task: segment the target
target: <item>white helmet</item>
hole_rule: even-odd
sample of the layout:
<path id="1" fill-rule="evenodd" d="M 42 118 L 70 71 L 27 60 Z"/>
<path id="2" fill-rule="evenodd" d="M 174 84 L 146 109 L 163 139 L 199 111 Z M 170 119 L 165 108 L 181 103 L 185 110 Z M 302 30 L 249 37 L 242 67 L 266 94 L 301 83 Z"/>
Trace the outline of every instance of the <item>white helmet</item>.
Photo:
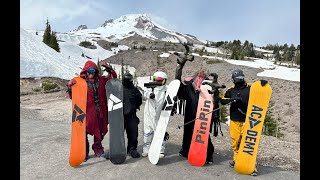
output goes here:
<path id="1" fill-rule="evenodd" d="M 167 79 L 168 79 L 167 74 L 161 71 L 158 71 L 153 74 L 153 79 L 154 81 L 158 81 L 162 82 L 163 86 L 165 84 Z"/>

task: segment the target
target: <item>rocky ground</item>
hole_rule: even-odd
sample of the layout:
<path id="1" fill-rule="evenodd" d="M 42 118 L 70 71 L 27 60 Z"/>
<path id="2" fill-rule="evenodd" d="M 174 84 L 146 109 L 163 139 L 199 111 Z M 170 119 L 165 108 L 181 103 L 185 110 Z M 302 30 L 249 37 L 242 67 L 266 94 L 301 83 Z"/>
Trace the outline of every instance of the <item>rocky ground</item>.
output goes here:
<path id="1" fill-rule="evenodd" d="M 33 116 L 31 112 L 39 114 L 40 120 L 48 123 L 55 122 L 69 127 L 71 120 L 71 100 L 67 98 L 63 90 L 58 92 L 48 93 L 43 93 L 24 95 L 20 97 L 21 103 L 20 102 L 21 112 L 26 115 L 21 115 L 21 117 L 27 116 Z M 259 166 L 263 166 L 276 167 L 288 171 L 300 172 L 300 143 L 277 138 L 269 136 L 262 135 L 260 142 L 258 155 L 257 158 L 257 162 Z M 222 123 L 222 130 L 224 137 L 220 134 L 216 137 L 212 137 L 212 140 L 215 147 L 215 156 L 220 156 L 226 159 L 232 159 L 231 143 L 229 137 L 229 129 L 226 124 Z M 177 129 L 178 125 L 183 125 L 183 116 L 179 115 L 176 115 L 171 118 L 167 129 L 170 135 L 169 143 L 173 146 L 176 152 L 171 152 L 177 154 L 182 142 L 182 129 Z M 139 126 L 139 141 L 140 151 L 141 153 L 141 148 L 143 133 L 143 111 L 138 111 L 138 117 L 140 118 L 141 122 Z M 57 133 L 55 136 L 62 132 L 53 126 L 51 128 L 56 129 L 55 133 Z M 68 134 L 67 140 L 71 132 L 63 132 Z M 141 108 L 142 110 L 144 107 L 144 102 Z M 23 148 L 21 152 L 25 152 Z"/>

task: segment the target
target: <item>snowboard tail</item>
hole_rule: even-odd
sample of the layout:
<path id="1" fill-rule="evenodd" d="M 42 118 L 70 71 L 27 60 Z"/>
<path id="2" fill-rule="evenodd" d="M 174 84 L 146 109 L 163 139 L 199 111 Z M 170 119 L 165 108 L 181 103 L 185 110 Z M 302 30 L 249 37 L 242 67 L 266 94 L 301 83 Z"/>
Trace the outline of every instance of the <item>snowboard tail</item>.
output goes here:
<path id="1" fill-rule="evenodd" d="M 75 79 L 77 83 L 72 86 L 72 118 L 71 137 L 70 154 L 69 158 L 69 162 L 70 166 L 74 167 L 78 166 L 85 160 L 86 152 L 86 115 L 87 93 L 87 85 L 85 80 L 79 77 L 75 77 L 74 79 Z"/>
<path id="2" fill-rule="evenodd" d="M 110 150 L 109 151 L 110 161 L 114 164 L 122 164 L 126 159 L 127 152 L 126 151 L 124 135 L 124 128 L 123 105 L 123 89 L 122 82 L 118 79 L 112 79 L 107 82 L 106 87 L 108 102 L 108 109 L 109 131 L 109 146 Z"/>
<path id="3" fill-rule="evenodd" d="M 268 84 L 262 87 L 260 81 L 257 81 L 252 84 L 250 91 L 248 106 L 244 128 L 239 150 L 235 163 L 234 167 L 235 171 L 241 174 L 250 174 L 254 172 L 256 164 L 256 160 L 260 138 L 268 106 L 272 92 L 271 86 Z"/>
<path id="4" fill-rule="evenodd" d="M 169 83 L 165 97 L 165 100 L 156 129 L 154 133 L 154 136 L 152 141 L 150 147 L 148 154 L 148 158 L 151 163 L 155 165 L 158 163 L 161 149 L 165 134 L 167 127 L 171 114 L 174 104 L 174 100 L 172 99 L 176 96 L 180 86 L 180 81 L 178 80 L 174 80 Z"/>
<path id="5" fill-rule="evenodd" d="M 208 94 L 208 90 L 211 90 L 211 87 L 207 85 L 203 86 L 201 86 L 201 91 L 200 91 L 198 104 L 196 118 L 191 143 L 188 155 L 188 160 L 191 165 L 196 166 L 202 166 L 205 164 L 207 156 L 207 152 L 208 140 L 210 133 L 210 129 L 212 113 L 208 113 L 212 111 L 214 106 L 213 101 L 212 95 Z"/>

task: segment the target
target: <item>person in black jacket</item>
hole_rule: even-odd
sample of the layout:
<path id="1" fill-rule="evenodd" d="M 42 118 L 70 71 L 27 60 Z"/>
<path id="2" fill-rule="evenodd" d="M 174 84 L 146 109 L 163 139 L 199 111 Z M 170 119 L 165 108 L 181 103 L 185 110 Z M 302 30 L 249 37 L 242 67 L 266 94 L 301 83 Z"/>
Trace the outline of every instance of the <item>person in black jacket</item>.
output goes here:
<path id="1" fill-rule="evenodd" d="M 233 153 L 233 160 L 229 162 L 229 166 L 233 168 L 236 160 L 239 148 L 244 127 L 244 123 L 246 118 L 247 109 L 249 98 L 251 85 L 246 82 L 244 76 L 245 78 L 243 71 L 239 69 L 232 70 L 232 78 L 234 85 L 229 88 L 224 94 L 220 100 L 221 104 L 224 105 L 231 103 L 230 108 L 230 136 L 232 145 Z M 265 80 L 260 80 L 263 87 L 268 81 Z M 257 176 L 257 170 L 256 170 L 250 175 Z"/>
<path id="2" fill-rule="evenodd" d="M 185 106 L 184 123 L 183 134 L 183 138 L 182 147 L 180 151 L 179 150 L 179 155 L 184 157 L 188 157 L 188 155 L 192 138 L 194 127 L 194 121 L 193 121 L 196 117 L 198 103 L 200 91 L 200 86 L 205 80 L 209 80 L 209 76 L 205 74 L 203 70 L 198 71 L 193 77 L 188 77 L 184 79 L 181 84 L 178 91 L 177 95 L 178 99 L 182 99 L 185 100 Z M 184 55 L 180 55 L 176 53 L 177 57 L 177 64 L 175 78 L 181 81 L 182 71 L 186 61 L 193 61 L 195 56 L 188 55 L 188 51 L 189 47 L 185 46 L 187 51 Z M 213 158 L 212 156 L 214 152 L 214 148 L 211 139 L 209 135 L 208 142 L 207 155 L 206 164 L 210 164 L 213 163 Z M 210 134 L 212 129 L 213 120 L 214 116 L 212 116 L 210 127 Z"/>
<path id="3" fill-rule="evenodd" d="M 135 158 L 139 158 L 141 154 L 137 151 L 138 137 L 138 125 L 140 121 L 136 114 L 137 109 L 141 110 L 140 109 L 140 105 L 142 104 L 142 95 L 140 91 L 134 86 L 133 82 L 133 78 L 132 74 L 128 71 L 124 74 L 123 79 L 123 104 L 124 122 L 124 126 L 126 130 L 128 142 L 127 148 L 127 152 L 131 157 Z"/>
<path id="4" fill-rule="evenodd" d="M 213 95 L 214 102 L 214 106 L 212 114 L 212 119 L 214 123 L 214 128 L 213 135 L 216 137 L 218 134 L 218 129 L 220 126 L 220 130 L 222 137 L 223 135 L 223 134 L 221 130 L 220 117 L 220 97 L 220 93 L 219 89 L 221 88 L 225 88 L 227 86 L 223 85 L 220 85 L 218 82 L 218 74 L 214 73 L 210 73 L 209 76 L 209 81 L 206 81 L 201 84 L 205 85 L 206 84 L 212 87 L 211 91 L 209 93 Z M 210 134 L 212 131 L 212 127 L 211 125 Z"/>

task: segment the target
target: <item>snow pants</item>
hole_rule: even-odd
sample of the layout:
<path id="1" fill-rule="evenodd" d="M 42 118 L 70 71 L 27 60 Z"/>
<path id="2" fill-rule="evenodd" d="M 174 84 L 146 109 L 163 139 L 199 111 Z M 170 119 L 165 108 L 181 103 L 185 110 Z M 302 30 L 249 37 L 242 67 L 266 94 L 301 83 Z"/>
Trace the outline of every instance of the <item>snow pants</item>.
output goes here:
<path id="1" fill-rule="evenodd" d="M 101 135 L 102 139 L 100 139 L 95 136 L 94 137 L 94 141 L 92 145 L 92 150 L 93 148 L 94 153 L 96 156 L 100 156 L 104 151 L 104 149 L 101 142 L 102 142 L 103 138 L 103 135 L 102 137 Z M 86 156 L 90 155 L 89 154 L 89 148 L 88 133 L 86 135 Z"/>
<path id="2" fill-rule="evenodd" d="M 144 121 L 144 138 L 143 149 L 143 153 L 144 153 L 148 154 L 152 140 L 153 140 L 154 133 L 156 129 L 156 123 L 147 121 Z M 163 140 L 162 145 L 160 153 L 164 153 L 166 141 L 164 141 Z"/>
<path id="3" fill-rule="evenodd" d="M 230 135 L 232 147 L 233 153 L 233 160 L 236 161 L 236 159 L 238 152 L 241 141 L 241 139 L 244 127 L 244 122 L 239 122 L 231 120 L 230 121 Z"/>
<path id="4" fill-rule="evenodd" d="M 131 152 L 129 151 L 137 149 L 138 139 L 138 129 L 139 119 L 134 112 L 133 114 L 125 115 L 124 118 L 124 123 L 125 121 L 124 127 L 126 131 L 128 143 L 127 146 L 127 153 Z"/>

